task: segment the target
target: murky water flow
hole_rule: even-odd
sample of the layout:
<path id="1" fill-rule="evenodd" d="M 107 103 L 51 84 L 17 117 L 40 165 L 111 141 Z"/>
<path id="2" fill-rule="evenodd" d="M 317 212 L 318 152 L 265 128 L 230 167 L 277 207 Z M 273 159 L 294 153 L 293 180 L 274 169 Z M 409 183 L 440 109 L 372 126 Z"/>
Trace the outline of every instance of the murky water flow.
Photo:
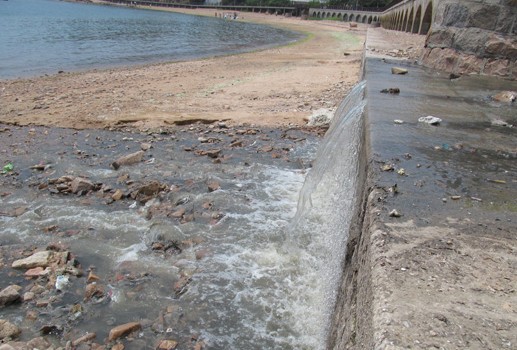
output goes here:
<path id="1" fill-rule="evenodd" d="M 210 349 L 324 349 L 328 320 L 335 298 L 333 290 L 337 282 L 346 234 L 347 212 L 355 202 L 357 155 L 361 132 L 360 117 L 364 103 L 360 103 L 364 88 L 363 84 L 355 89 L 347 104 L 355 106 L 350 114 L 334 124 L 332 135 L 316 156 L 317 136 L 297 130 L 255 130 L 243 132 L 222 128 L 199 126 L 172 134 L 152 135 L 52 129 L 9 127 L 0 134 L 5 160 L 14 160 L 15 172 L 2 176 L 3 196 L 0 211 L 6 213 L 22 206 L 23 215 L 0 215 L 4 262 L 8 265 L 16 253 L 29 245 L 42 249 L 51 241 L 67 245 L 84 270 L 93 270 L 106 294 L 92 299 L 85 299 L 85 277 L 71 277 L 71 283 L 62 294 L 52 289 L 47 296 L 53 300 L 50 306 L 38 309 L 38 320 L 29 323 L 17 305 L 7 308 L 4 313 L 24 328 L 23 337 L 30 340 L 44 324 L 57 325 L 61 337 L 73 339 L 87 332 L 94 332 L 101 343 L 113 326 L 132 321 L 142 322 L 143 328 L 125 348 L 132 349 L 154 348 L 159 339 L 176 339 L 184 349 L 200 340 Z M 53 193 L 42 184 L 64 175 L 83 176 L 106 188 L 127 190 L 129 184 L 156 180 L 168 187 L 165 192 L 143 204 L 128 198 L 114 202 L 98 192 L 82 196 Z M 142 142 L 153 143 L 142 163 L 113 171 L 109 164 L 120 155 L 136 151 Z M 17 283 L 27 290 L 37 283 L 45 285 L 45 281 L 23 281 L 23 272 L 2 271 L 4 283 Z M 202 150 L 222 149 L 217 161 L 203 155 Z M 314 156 L 319 159 L 303 187 L 304 180 Z M 42 172 L 29 168 L 36 163 L 52 164 Z M 213 191 L 206 189 L 209 182 L 218 182 L 220 189 Z M 182 207 L 186 213 L 177 219 L 170 214 Z M 228 146 L 237 140 L 242 141 L 242 147 Z M 196 139 L 200 134 L 204 139 L 203 143 Z M 343 139 L 351 146 L 343 148 Z M 121 180 L 123 173 L 130 177 Z"/>

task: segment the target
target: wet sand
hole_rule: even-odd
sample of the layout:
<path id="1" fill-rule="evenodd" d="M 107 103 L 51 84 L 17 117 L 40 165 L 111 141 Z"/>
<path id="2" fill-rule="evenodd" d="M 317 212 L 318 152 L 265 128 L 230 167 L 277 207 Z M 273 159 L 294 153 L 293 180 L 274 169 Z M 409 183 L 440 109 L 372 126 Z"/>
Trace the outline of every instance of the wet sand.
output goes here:
<path id="1" fill-rule="evenodd" d="M 54 75 L 27 79 L 0 81 L 0 122 L 18 125 L 39 125 L 78 128 L 109 128 L 123 125 L 144 129 L 155 128 L 198 120 L 205 121 L 225 120 L 230 124 L 246 123 L 272 126 L 305 124 L 304 120 L 315 110 L 322 108 L 334 108 L 358 80 L 366 27 L 351 28 L 345 23 L 330 21 L 311 21 L 264 14 L 242 13 L 239 20 L 271 25 L 306 33 L 308 38 L 295 44 L 249 53 L 184 62 L 168 63 L 82 72 L 66 72 Z M 214 10 L 202 9 L 175 9 L 173 10 L 197 15 L 214 16 Z"/>

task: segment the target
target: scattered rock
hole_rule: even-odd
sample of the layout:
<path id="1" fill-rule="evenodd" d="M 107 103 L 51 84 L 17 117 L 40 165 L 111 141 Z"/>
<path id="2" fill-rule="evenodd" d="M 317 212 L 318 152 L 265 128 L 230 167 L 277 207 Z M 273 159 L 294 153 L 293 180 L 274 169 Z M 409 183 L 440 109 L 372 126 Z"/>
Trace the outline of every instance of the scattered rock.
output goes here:
<path id="1" fill-rule="evenodd" d="M 403 75 L 408 73 L 408 70 L 404 68 L 397 67 L 393 67 L 392 66 L 391 71 L 392 74 Z"/>
<path id="2" fill-rule="evenodd" d="M 76 194 L 79 193 L 85 193 L 93 189 L 94 189 L 95 185 L 90 181 L 86 179 L 79 177 L 75 177 L 77 178 L 74 178 L 70 185 L 72 193 Z"/>
<path id="3" fill-rule="evenodd" d="M 12 268 L 17 269 L 29 269 L 37 267 L 47 267 L 53 254 L 51 251 L 39 251 L 26 258 L 14 261 L 12 264 Z"/>
<path id="4" fill-rule="evenodd" d="M 389 216 L 392 217 L 397 217 L 395 218 L 401 217 L 401 215 L 396 209 L 392 209 L 394 210 L 390 211 Z"/>
<path id="5" fill-rule="evenodd" d="M 404 122 L 404 121 L 399 119 L 395 119 L 394 122 L 396 124 L 403 124 Z"/>
<path id="6" fill-rule="evenodd" d="M 141 142 L 140 147 L 142 151 L 146 151 L 152 148 L 152 144 L 150 143 L 142 143 Z"/>
<path id="7" fill-rule="evenodd" d="M 83 343 L 85 343 L 92 340 L 96 338 L 96 333 L 87 333 L 87 334 L 79 338 L 78 338 L 72 342 L 72 345 L 76 347 L 77 346 Z"/>
<path id="8" fill-rule="evenodd" d="M 0 291 L 0 307 L 3 307 L 10 304 L 20 301 L 21 297 L 19 291 L 21 287 L 13 285 L 11 285 L 7 287 Z"/>
<path id="9" fill-rule="evenodd" d="M 178 342 L 173 340 L 162 340 L 156 349 L 159 350 L 172 350 L 177 348 Z"/>
<path id="10" fill-rule="evenodd" d="M 175 211 L 168 215 L 171 217 L 174 218 L 182 218 L 186 211 L 185 208 L 179 208 L 179 209 Z"/>
<path id="11" fill-rule="evenodd" d="M 118 189 L 111 195 L 111 198 L 115 201 L 121 200 L 124 196 L 124 194 L 122 190 Z"/>
<path id="12" fill-rule="evenodd" d="M 120 166 L 125 166 L 135 164 L 141 162 L 145 153 L 143 150 L 120 157 L 112 163 L 112 167 L 116 170 L 120 168 Z"/>
<path id="13" fill-rule="evenodd" d="M 103 298 L 105 293 L 104 288 L 100 285 L 95 283 L 91 283 L 86 286 L 84 298 L 87 302 L 94 298 L 99 299 Z"/>
<path id="14" fill-rule="evenodd" d="M 7 339 L 11 339 L 15 338 L 21 333 L 21 329 L 19 328 L 15 325 L 6 320 L 2 319 L 0 319 L 0 340 Z"/>
<path id="15" fill-rule="evenodd" d="M 109 334 L 108 341 L 112 341 L 129 334 L 134 331 L 141 329 L 141 324 L 137 322 L 131 322 L 121 325 L 120 325 L 110 330 Z"/>
<path id="16" fill-rule="evenodd" d="M 505 127 L 512 127 L 514 126 L 505 121 L 498 119 L 494 119 L 490 121 L 492 126 Z"/>
<path id="17" fill-rule="evenodd" d="M 220 189 L 220 184 L 216 181 L 210 181 L 208 184 L 208 190 L 209 192 L 213 192 Z"/>
<path id="18" fill-rule="evenodd" d="M 437 117 L 431 116 L 427 116 L 425 117 L 420 117 L 418 120 L 418 122 L 425 123 L 431 125 L 439 125 L 442 121 L 442 119 Z"/>
<path id="19" fill-rule="evenodd" d="M 502 102 L 510 103 L 515 101 L 517 97 L 517 92 L 511 91 L 504 91 L 492 96 L 493 101 Z"/>
<path id="20" fill-rule="evenodd" d="M 381 166 L 381 170 L 384 171 L 393 171 L 394 169 L 394 165 L 392 164 L 383 164 L 385 165 Z"/>
<path id="21" fill-rule="evenodd" d="M 332 109 L 322 108 L 315 111 L 309 116 L 309 120 L 307 124 L 309 126 L 329 126 L 332 120 L 334 115 L 334 110 Z"/>

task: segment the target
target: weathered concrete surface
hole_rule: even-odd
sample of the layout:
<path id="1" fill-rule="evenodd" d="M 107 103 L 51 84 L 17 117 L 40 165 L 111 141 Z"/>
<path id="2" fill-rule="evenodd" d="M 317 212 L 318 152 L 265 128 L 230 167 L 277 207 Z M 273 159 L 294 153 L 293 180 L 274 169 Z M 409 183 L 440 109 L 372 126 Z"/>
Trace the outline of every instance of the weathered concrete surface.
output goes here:
<path id="1" fill-rule="evenodd" d="M 517 253 L 517 176 L 516 128 L 497 126 L 494 120 L 499 118 L 510 124 L 517 124 L 516 105 L 493 102 L 489 97 L 502 90 L 517 90 L 517 83 L 494 78 L 476 76 L 450 80 L 448 75 L 422 69 L 407 62 L 383 59 L 369 54 L 365 61 L 364 71 L 367 82 L 367 132 L 366 141 L 369 145 L 369 179 L 366 185 L 363 221 L 358 220 L 352 229 L 344 269 L 344 273 L 328 348 L 337 349 L 514 349 L 517 344 Z M 437 127 L 419 123 L 417 118 L 428 115 L 440 116 L 444 121 Z M 409 70 L 408 75 L 391 75 L 392 66 L 401 66 Z M 380 90 L 392 87 L 400 88 L 400 94 L 381 94 Z M 368 34 L 367 47 L 377 40 L 374 31 Z M 394 208 L 400 213 L 400 217 L 389 215 Z"/>
<path id="2" fill-rule="evenodd" d="M 491 1 L 471 0 L 458 1 L 454 0 L 438 0 L 435 9 L 434 20 L 426 41 L 426 49 L 423 58 L 423 63 L 427 66 L 453 73 L 495 75 L 515 79 L 517 72 L 517 2 L 513 0 L 495 0 Z"/>

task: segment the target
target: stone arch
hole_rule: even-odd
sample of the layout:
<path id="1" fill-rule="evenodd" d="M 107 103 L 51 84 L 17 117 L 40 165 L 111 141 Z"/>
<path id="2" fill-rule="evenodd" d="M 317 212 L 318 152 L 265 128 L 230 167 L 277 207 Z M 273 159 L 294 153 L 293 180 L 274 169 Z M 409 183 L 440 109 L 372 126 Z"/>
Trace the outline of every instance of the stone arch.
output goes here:
<path id="1" fill-rule="evenodd" d="M 343 21 L 346 21 L 347 23 L 348 19 L 348 14 L 345 13 L 343 17 Z"/>
<path id="2" fill-rule="evenodd" d="M 366 23 L 367 19 L 367 15 L 363 15 L 362 20 L 361 18 L 361 23 Z"/>
<path id="3" fill-rule="evenodd" d="M 402 24 L 401 31 L 406 31 L 408 19 L 408 10 L 406 9 L 403 13 L 403 19 Z"/>
<path id="4" fill-rule="evenodd" d="M 326 18 L 330 18 L 331 17 L 331 13 L 329 12 L 326 13 Z"/>
<path id="5" fill-rule="evenodd" d="M 373 19 L 374 22 L 378 22 L 378 18 L 376 15 Z"/>
<path id="6" fill-rule="evenodd" d="M 414 19 L 412 28 L 411 32 L 416 34 L 417 33 L 419 32 L 421 20 L 421 5 L 419 5 L 416 12 Z"/>
<path id="7" fill-rule="evenodd" d="M 406 27 L 406 32 L 410 32 L 412 29 L 414 21 L 414 12 L 412 7 L 410 13 Z"/>
<path id="8" fill-rule="evenodd" d="M 342 14 L 340 13 L 337 14 L 337 19 L 341 20 L 341 18 Z"/>
<path id="9" fill-rule="evenodd" d="M 369 16 L 367 20 L 367 23 L 370 24 L 371 24 L 373 20 L 372 16 Z"/>
<path id="10" fill-rule="evenodd" d="M 359 23 L 361 19 L 360 16 L 360 14 L 357 14 L 355 18 L 355 22 Z"/>
<path id="11" fill-rule="evenodd" d="M 422 19 L 421 28 L 419 33 L 422 34 L 426 35 L 429 31 L 431 26 L 432 20 L 433 11 L 432 10 L 433 5 L 432 2 L 429 2 L 426 8 L 422 17 Z"/>

